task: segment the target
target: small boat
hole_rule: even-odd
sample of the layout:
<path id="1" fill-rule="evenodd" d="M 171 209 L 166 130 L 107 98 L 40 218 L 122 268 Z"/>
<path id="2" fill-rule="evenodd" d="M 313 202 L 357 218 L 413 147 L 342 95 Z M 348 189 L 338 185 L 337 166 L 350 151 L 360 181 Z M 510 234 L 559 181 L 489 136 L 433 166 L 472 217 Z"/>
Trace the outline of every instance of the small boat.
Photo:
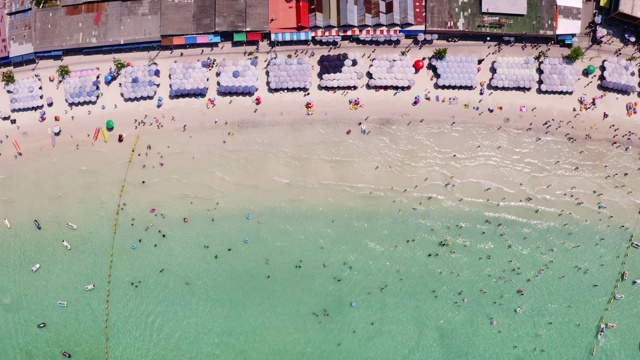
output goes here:
<path id="1" fill-rule="evenodd" d="M 64 247 L 68 250 L 71 250 L 71 247 L 66 240 L 63 240 L 62 243 Z"/>
<path id="2" fill-rule="evenodd" d="M 620 294 L 616 294 L 615 296 L 614 294 L 614 299 L 619 300 L 620 300 L 624 298 L 624 295 Z"/>
<path id="3" fill-rule="evenodd" d="M 39 324 L 38 323 L 37 328 L 41 329 L 45 327 L 46 327 L 46 323 L 44 322 L 43 322 Z"/>
<path id="4" fill-rule="evenodd" d="M 600 327 L 597 337 L 600 338 L 601 338 L 604 333 L 605 329 L 605 325 L 603 324 L 601 324 Z"/>
<path id="5" fill-rule="evenodd" d="M 636 242 L 632 242 L 632 244 L 631 245 L 635 248 L 640 248 L 640 243 Z M 5 220 L 6 222 L 6 219 Z"/>
<path id="6" fill-rule="evenodd" d="M 39 222 L 37 221 L 39 220 L 34 220 L 34 224 L 38 230 L 41 230 L 41 226 Z"/>
<path id="7" fill-rule="evenodd" d="M 626 271 L 623 271 L 622 278 L 623 282 L 625 280 L 628 280 L 629 272 L 625 270 Z"/>
<path id="8" fill-rule="evenodd" d="M 40 264 L 35 264 L 37 265 L 34 265 L 31 269 L 32 272 L 36 272 L 40 267 Z"/>
<path id="9" fill-rule="evenodd" d="M 640 279 L 636 279 L 635 281 L 634 279 L 633 285 L 640 285 Z"/>
<path id="10" fill-rule="evenodd" d="M 71 358 L 71 354 L 65 351 L 61 351 L 61 353 L 64 357 L 69 358 Z"/>
<path id="11" fill-rule="evenodd" d="M 83 288 L 87 291 L 95 289 L 95 288 L 94 284 L 90 284 L 86 286 Z"/>
<path id="12" fill-rule="evenodd" d="M 67 222 L 66 226 L 71 229 L 74 230 L 78 229 L 77 228 L 77 226 L 76 225 L 69 222 Z"/>
<path id="13" fill-rule="evenodd" d="M 102 137 L 105 143 L 108 142 L 108 136 L 106 131 L 105 128 L 101 128 L 101 131 Z"/>
<path id="14" fill-rule="evenodd" d="M 94 132 L 93 139 L 94 143 L 98 138 L 99 136 L 101 131 L 100 127 L 97 127 Z"/>
<path id="15" fill-rule="evenodd" d="M 63 307 L 67 307 L 67 302 L 63 301 L 58 301 L 57 304 L 58 306 Z"/>
<path id="16" fill-rule="evenodd" d="M 5 226 L 9 229 L 11 228 L 11 226 L 7 218 L 5 218 L 4 221 Z"/>
<path id="17" fill-rule="evenodd" d="M 15 140 L 12 140 L 12 142 L 18 154 L 18 155 L 22 156 L 22 153 L 21 148 L 17 141 L 17 140 L 13 139 Z"/>
<path id="18" fill-rule="evenodd" d="M 617 326 L 617 324 L 613 323 L 607 323 L 607 328 L 616 328 Z"/>

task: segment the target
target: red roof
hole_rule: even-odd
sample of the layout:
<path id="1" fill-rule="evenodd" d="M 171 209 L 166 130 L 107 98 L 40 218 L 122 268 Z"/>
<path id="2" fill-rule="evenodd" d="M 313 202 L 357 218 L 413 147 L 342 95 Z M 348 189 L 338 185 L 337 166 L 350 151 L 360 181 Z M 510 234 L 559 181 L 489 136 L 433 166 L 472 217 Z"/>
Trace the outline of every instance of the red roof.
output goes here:
<path id="1" fill-rule="evenodd" d="M 425 23 L 425 13 L 426 9 L 425 0 L 413 0 L 414 4 L 414 25 L 424 25 Z"/>
<path id="2" fill-rule="evenodd" d="M 258 32 L 254 32 L 252 33 L 248 33 L 247 36 L 247 41 L 261 41 L 262 39 L 262 34 Z"/>
<path id="3" fill-rule="evenodd" d="M 309 26 L 309 7 L 308 0 L 269 0 L 269 31 L 273 33 L 297 31 L 307 29 Z"/>

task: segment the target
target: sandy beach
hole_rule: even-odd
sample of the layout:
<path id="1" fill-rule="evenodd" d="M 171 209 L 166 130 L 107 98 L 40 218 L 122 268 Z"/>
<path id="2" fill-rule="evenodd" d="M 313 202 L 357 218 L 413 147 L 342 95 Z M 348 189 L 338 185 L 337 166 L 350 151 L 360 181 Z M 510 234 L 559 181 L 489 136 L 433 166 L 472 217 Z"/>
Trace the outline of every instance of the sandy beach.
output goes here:
<path id="1" fill-rule="evenodd" d="M 0 260 L 10 265 L 10 278 L 0 282 L 0 303 L 19 336 L 3 340 L 2 346 L 24 350 L 37 334 L 48 334 L 31 349 L 38 353 L 63 347 L 76 356 L 94 358 L 110 351 L 112 359 L 151 353 L 154 357 L 287 358 L 418 358 L 428 350 L 437 357 L 468 357 L 477 352 L 498 359 L 537 355 L 591 357 L 592 345 L 609 355 L 633 356 L 638 350 L 631 319 L 638 318 L 629 281 L 621 284 L 628 299 L 609 306 L 612 285 L 619 283 L 621 264 L 639 279 L 627 246 L 638 220 L 640 115 L 626 116 L 625 104 L 638 98 L 600 90 L 594 77 L 581 77 L 577 85 L 582 91 L 564 95 L 490 89 L 483 95 L 476 90 L 435 89 L 430 71 L 419 71 L 413 89 L 399 93 L 366 89 L 332 92 L 318 89 L 316 76 L 308 96 L 302 92 L 268 93 L 263 69 L 260 74 L 259 106 L 253 97 L 216 95 L 213 71 L 208 96 L 217 98 L 215 107 L 207 108 L 205 99 L 169 99 L 168 70 L 172 61 L 244 59 L 244 47 L 116 55 L 136 66 L 156 61 L 163 75 L 157 95 L 166 98 L 160 109 L 154 101 L 123 101 L 117 81 L 99 89 L 104 94 L 95 105 L 68 107 L 63 89 L 47 79 L 62 62 L 42 60 L 37 66 L 15 69 L 16 79 L 41 74 L 44 94 L 55 99 L 43 123 L 35 111 L 12 113 L 17 122 L 0 121 L 0 206 L 13 228 L 0 230 Z M 449 55 L 473 55 L 485 59 L 476 80 L 490 81 L 492 63 L 497 56 L 534 56 L 541 48 L 504 47 L 501 51 L 491 43 L 448 44 Z M 366 47 L 343 43 L 339 49 L 283 47 L 257 53 L 260 70 L 272 56 L 321 54 L 358 51 L 366 60 L 371 53 L 398 54 L 402 48 Z M 64 58 L 72 71 L 100 67 L 101 80 L 112 64 L 113 55 Z M 108 142 L 92 140 L 93 131 L 111 118 L 116 124 Z M 61 315 L 43 305 L 67 297 L 78 309 Z M 578 97 L 584 93 L 589 98 L 606 93 L 595 110 L 579 111 Z M 602 316 L 621 325 L 593 343 Z M 609 52 L 590 53 L 578 66 L 600 65 Z M 435 46 L 409 49 L 411 59 L 430 57 Z M 63 131 L 52 148 L 50 131 L 58 123 Z M 48 333 L 36 333 L 35 324 L 47 317 Z M 169 336 L 175 337 L 176 349 L 157 346 Z M 351 111 L 348 99 L 359 97 L 365 106 Z M 306 116 L 305 103 L 312 98 L 316 113 Z M 463 350 L 447 334 L 469 342 Z M 74 249 L 67 252 L 58 242 L 66 238 Z M 60 323 L 81 325 L 80 335 Z M 549 56 L 559 56 L 567 50 L 551 47 Z M 11 140 L 19 141 L 23 155 L 17 156 Z M 44 266 L 35 274 L 27 270 L 38 261 Z M 40 233 L 32 227 L 33 217 L 44 225 Z M 73 232 L 63 225 L 73 220 L 80 228 Z M 96 291 L 81 291 L 87 283 L 96 283 Z M 434 100 L 457 97 L 457 105 Z M 123 144 L 117 142 L 117 134 L 126 134 Z M 424 100 L 412 107 L 416 94 Z M 8 108 L 6 91 L 0 100 Z M 17 358 L 29 358 L 25 349 Z M 37 299 L 42 288 L 49 294 Z M 370 133 L 360 134 L 362 124 Z"/>

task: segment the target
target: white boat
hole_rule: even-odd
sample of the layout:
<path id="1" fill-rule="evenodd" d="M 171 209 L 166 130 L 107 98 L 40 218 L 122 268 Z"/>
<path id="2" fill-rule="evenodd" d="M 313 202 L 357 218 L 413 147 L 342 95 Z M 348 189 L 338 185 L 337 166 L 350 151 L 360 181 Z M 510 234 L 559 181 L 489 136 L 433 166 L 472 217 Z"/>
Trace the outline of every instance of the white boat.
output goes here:
<path id="1" fill-rule="evenodd" d="M 68 250 L 72 249 L 71 248 L 71 247 L 66 240 L 63 240 L 62 243 L 64 247 Z"/>
<path id="2" fill-rule="evenodd" d="M 77 226 L 76 225 L 69 222 L 66 223 L 68 224 L 66 224 L 68 228 L 75 230 L 77 229 Z"/>
<path id="3" fill-rule="evenodd" d="M 620 294 L 616 294 L 615 296 L 614 294 L 614 299 L 619 300 L 620 300 L 624 298 L 624 295 Z"/>
<path id="4" fill-rule="evenodd" d="M 635 248 L 640 248 L 640 243 L 636 242 L 632 242 L 632 244 L 631 245 Z M 5 222 L 6 224 L 6 220 L 5 218 Z"/>
<path id="5" fill-rule="evenodd" d="M 640 285 L 640 279 L 636 279 L 635 281 L 634 279 L 633 285 Z"/>
<path id="6" fill-rule="evenodd" d="M 95 288 L 94 284 L 90 284 L 86 286 L 83 288 L 87 291 L 95 289 Z"/>
<path id="7" fill-rule="evenodd" d="M 67 307 L 67 302 L 63 301 L 59 301 L 58 300 L 57 305 L 63 307 Z"/>
<path id="8" fill-rule="evenodd" d="M 11 228 L 11 226 L 7 218 L 5 218 L 4 221 L 5 226 L 9 229 Z"/>
<path id="9" fill-rule="evenodd" d="M 34 265 L 31 269 L 32 272 L 36 272 L 40 267 L 40 264 L 35 264 L 37 265 Z"/>

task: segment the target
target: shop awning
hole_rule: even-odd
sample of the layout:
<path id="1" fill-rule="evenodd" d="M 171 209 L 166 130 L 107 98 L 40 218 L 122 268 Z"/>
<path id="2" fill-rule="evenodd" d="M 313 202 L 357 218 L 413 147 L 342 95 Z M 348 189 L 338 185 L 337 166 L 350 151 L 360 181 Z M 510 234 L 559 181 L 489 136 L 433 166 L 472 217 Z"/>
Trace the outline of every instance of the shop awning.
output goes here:
<path id="1" fill-rule="evenodd" d="M 243 42 L 247 41 L 247 37 L 246 33 L 234 33 L 233 36 L 233 41 L 236 42 Z"/>
<path id="2" fill-rule="evenodd" d="M 342 36 L 365 35 L 396 35 L 401 31 L 397 30 L 379 29 L 360 30 L 355 29 L 351 30 L 327 30 L 329 31 L 320 30 L 313 32 L 313 37 L 324 36 Z"/>
<path id="3" fill-rule="evenodd" d="M 185 40 L 185 44 L 196 44 L 197 42 L 197 37 L 195 36 L 189 36 L 184 38 Z"/>
<path id="4" fill-rule="evenodd" d="M 294 32 L 290 33 L 272 33 L 271 36 L 271 40 L 274 41 L 305 41 L 311 40 L 311 37 L 312 33 L 310 32 Z"/>
<path id="5" fill-rule="evenodd" d="M 209 43 L 209 37 L 205 35 L 206 36 L 197 36 L 196 39 L 197 43 L 200 44 L 205 43 Z"/>
<path id="6" fill-rule="evenodd" d="M 262 39 L 262 34 L 257 32 L 252 32 L 254 33 L 248 33 L 247 36 L 247 41 L 261 41 Z"/>

